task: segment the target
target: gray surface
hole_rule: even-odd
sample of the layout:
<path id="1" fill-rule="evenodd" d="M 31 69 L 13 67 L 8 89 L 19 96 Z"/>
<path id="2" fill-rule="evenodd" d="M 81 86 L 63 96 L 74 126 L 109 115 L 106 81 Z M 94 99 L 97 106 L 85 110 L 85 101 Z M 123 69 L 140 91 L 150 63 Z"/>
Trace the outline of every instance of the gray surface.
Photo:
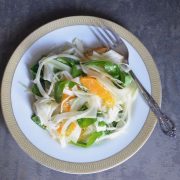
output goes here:
<path id="1" fill-rule="evenodd" d="M 91 15 L 98 16 L 110 19 L 122 25 L 137 36 L 144 44 L 148 49 L 154 58 L 161 75 L 163 93 L 162 108 L 176 123 L 178 130 L 178 134 L 176 139 L 170 139 L 162 134 L 158 125 L 148 141 L 137 154 L 120 166 L 101 173 L 90 175 L 70 175 L 57 172 L 49 169 L 37 163 L 22 151 L 13 139 L 6 127 L 2 116 L 0 113 L 0 180 L 30 180 L 34 179 L 53 180 L 59 179 L 63 180 L 67 179 L 78 180 L 84 179 L 88 180 L 95 179 L 99 180 L 103 179 L 110 180 L 120 179 L 127 180 L 166 180 L 170 179 L 174 180 L 178 180 L 180 176 L 180 143 L 179 139 L 180 119 L 180 53 L 180 1 L 176 0 L 153 1 L 147 0 L 128 0 L 124 1 L 118 0 L 111 1 L 99 0 L 57 0 L 52 1 L 44 0 L 25 1 L 15 0 L 0 0 L 0 78 L 2 78 L 2 74 L 10 56 L 20 42 L 31 32 L 40 26 L 50 21 L 61 17 L 73 15 Z"/>

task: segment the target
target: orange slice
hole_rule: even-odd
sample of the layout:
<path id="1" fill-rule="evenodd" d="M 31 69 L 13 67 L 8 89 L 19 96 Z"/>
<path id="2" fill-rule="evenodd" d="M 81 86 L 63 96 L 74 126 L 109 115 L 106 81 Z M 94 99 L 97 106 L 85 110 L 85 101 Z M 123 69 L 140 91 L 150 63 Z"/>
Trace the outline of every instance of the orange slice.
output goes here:
<path id="1" fill-rule="evenodd" d="M 75 130 L 76 126 L 77 126 L 75 122 L 72 122 L 68 127 L 66 131 L 66 136 L 70 136 L 73 131 Z"/>
<path id="2" fill-rule="evenodd" d="M 63 103 L 62 111 L 65 112 L 69 112 L 71 109 L 71 105 L 70 107 L 69 100 L 76 98 L 74 97 L 76 96 L 70 96 L 72 97 L 68 96 L 70 95 L 64 94 L 62 96 L 62 101 L 61 102 L 63 102 L 63 100 L 64 100 L 69 97 L 70 97 L 68 100 Z"/>
<path id="3" fill-rule="evenodd" d="M 81 84 L 87 88 L 90 92 L 100 97 L 103 101 L 104 105 L 110 108 L 114 106 L 115 104 L 115 100 L 113 96 L 100 82 L 96 79 L 92 77 L 86 76 L 85 77 L 81 77 L 80 80 Z"/>
<path id="4" fill-rule="evenodd" d="M 66 136 L 70 136 L 71 134 L 75 129 L 77 125 L 75 122 L 72 122 L 68 127 L 65 134 Z M 60 123 L 58 130 L 57 128 L 57 132 L 60 136 L 62 132 L 62 129 L 66 121 L 64 119 L 64 121 Z"/>

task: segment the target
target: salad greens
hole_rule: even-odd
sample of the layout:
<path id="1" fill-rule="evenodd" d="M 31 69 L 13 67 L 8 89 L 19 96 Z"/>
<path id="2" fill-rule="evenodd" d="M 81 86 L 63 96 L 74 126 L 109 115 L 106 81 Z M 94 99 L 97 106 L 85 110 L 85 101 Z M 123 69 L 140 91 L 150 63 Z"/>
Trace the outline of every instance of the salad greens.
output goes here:
<path id="1" fill-rule="evenodd" d="M 99 123 L 98 121 L 98 126 L 102 126 L 100 127 L 106 126 L 106 123 L 104 121 L 100 121 Z"/>
<path id="2" fill-rule="evenodd" d="M 36 64 L 34 65 L 30 68 L 30 71 L 33 78 L 34 79 L 35 79 L 37 71 L 39 67 L 39 66 L 40 65 Z"/>
<path id="3" fill-rule="evenodd" d="M 92 60 L 88 62 L 84 65 L 90 66 L 94 66 L 102 68 L 103 70 L 115 78 L 119 79 L 118 78 L 120 77 L 120 73 L 121 73 L 119 68 L 118 65 L 108 61 L 102 60 Z"/>
<path id="4" fill-rule="evenodd" d="M 56 60 L 65 64 L 71 67 L 71 74 L 73 78 L 77 77 L 83 74 L 83 72 L 79 67 L 78 69 L 79 62 L 78 61 L 71 58 L 63 57 L 60 57 L 56 58 Z"/>
<path id="5" fill-rule="evenodd" d="M 79 69 L 77 65 L 73 65 L 71 71 L 72 77 L 74 78 L 82 75 L 83 73 L 84 72 L 80 69 Z"/>
<path id="6" fill-rule="evenodd" d="M 31 88 L 31 90 L 34 95 L 42 97 L 42 96 L 36 84 L 33 84 Z"/>
<path id="7" fill-rule="evenodd" d="M 46 129 L 46 126 L 42 124 L 41 123 L 41 119 L 40 121 L 39 117 L 34 114 L 31 116 L 31 119 L 39 126 L 43 129 Z"/>
<path id="8" fill-rule="evenodd" d="M 88 138 L 86 142 L 79 141 L 75 143 L 73 141 L 72 144 L 83 147 L 87 147 L 86 148 L 92 145 L 96 140 L 96 139 L 100 138 L 103 134 L 103 132 L 93 132 Z"/>
<path id="9" fill-rule="evenodd" d="M 78 123 L 81 128 L 85 128 L 89 126 L 90 125 L 91 125 L 97 121 L 97 118 L 82 118 L 77 120 Z"/>
<path id="10" fill-rule="evenodd" d="M 79 111 L 83 111 L 88 109 L 87 105 L 85 104 L 83 104 L 79 109 Z"/>
<path id="11" fill-rule="evenodd" d="M 61 100 L 63 93 L 64 88 L 68 86 L 70 88 L 72 88 L 75 84 L 76 86 L 76 83 L 71 81 L 65 80 L 64 81 L 60 81 L 56 82 L 54 89 L 54 97 L 57 103 L 59 103 Z"/>
<path id="12" fill-rule="evenodd" d="M 113 77 L 113 78 L 118 79 L 122 82 L 124 86 L 126 86 L 131 83 L 132 79 L 130 75 L 122 70 L 119 65 L 112 62 L 110 62 L 106 60 L 91 60 L 88 62 L 84 64 L 89 67 L 94 66 L 98 68 L 100 68 L 107 73 Z"/>

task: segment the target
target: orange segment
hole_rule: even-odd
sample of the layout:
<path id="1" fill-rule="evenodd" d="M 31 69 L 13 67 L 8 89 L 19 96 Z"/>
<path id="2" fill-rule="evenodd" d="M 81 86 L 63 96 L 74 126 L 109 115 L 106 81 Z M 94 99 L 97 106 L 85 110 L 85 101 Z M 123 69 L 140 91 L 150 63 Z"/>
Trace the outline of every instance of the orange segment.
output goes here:
<path id="1" fill-rule="evenodd" d="M 68 96 L 70 95 L 64 94 L 62 96 L 62 103 L 66 98 L 70 97 L 68 100 L 63 103 L 63 107 L 61 108 L 63 108 L 63 112 L 69 112 L 71 109 L 71 105 L 70 107 L 69 100 L 70 100 L 74 98 L 74 96 L 70 96 L 72 97 Z"/>
<path id="2" fill-rule="evenodd" d="M 115 100 L 112 94 L 107 90 L 105 88 L 98 80 L 92 77 L 86 76 L 87 77 L 82 77 L 81 76 L 80 81 L 82 84 L 84 86 L 92 93 L 100 97 L 103 101 L 104 105 L 105 105 L 110 108 L 111 106 L 112 108 L 115 104 Z"/>
<path id="3" fill-rule="evenodd" d="M 71 134 L 74 130 L 76 127 L 76 123 L 74 122 L 72 122 L 68 127 L 66 131 L 66 136 L 72 135 Z"/>
<path id="4" fill-rule="evenodd" d="M 66 136 L 70 136 L 73 131 L 75 130 L 76 126 L 77 126 L 75 122 L 72 122 L 68 127 L 65 134 Z M 62 129 L 66 121 L 62 121 L 64 122 L 60 123 L 58 130 L 57 128 L 57 132 L 60 136 L 62 132 Z"/>
<path id="5" fill-rule="evenodd" d="M 65 122 L 65 120 L 62 121 L 62 123 L 61 121 L 57 130 L 57 132 L 60 136 L 61 135 L 62 129 Z"/>
<path id="6" fill-rule="evenodd" d="M 76 98 L 74 97 L 76 96 L 72 96 L 70 97 L 69 95 L 65 94 L 62 95 L 62 99 L 61 103 L 62 102 L 67 98 L 69 97 L 69 99 L 63 103 L 62 110 L 63 108 L 63 112 L 69 112 L 71 109 L 71 105 L 70 107 L 69 100 Z M 72 122 L 68 127 L 66 131 L 66 136 L 68 136 L 73 132 L 76 127 L 76 123 L 74 122 Z M 57 128 L 57 132 L 60 136 L 62 132 L 62 129 L 66 121 L 67 120 L 63 120 L 59 125 L 58 130 Z"/>

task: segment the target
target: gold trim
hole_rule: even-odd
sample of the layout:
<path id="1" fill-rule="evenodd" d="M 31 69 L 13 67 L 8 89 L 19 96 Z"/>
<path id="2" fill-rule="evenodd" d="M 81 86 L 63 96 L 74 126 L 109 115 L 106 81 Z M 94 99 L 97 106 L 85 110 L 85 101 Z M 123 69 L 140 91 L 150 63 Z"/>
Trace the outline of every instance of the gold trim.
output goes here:
<path id="1" fill-rule="evenodd" d="M 103 19 L 95 17 L 85 16 L 76 16 L 72 17 L 68 17 L 56 20 L 45 25 L 41 27 L 32 33 L 24 40 L 21 43 L 17 48 L 11 57 L 5 71 L 2 83 L 1 90 L 1 101 L 3 114 L 7 125 L 12 135 L 21 148 L 35 160 L 44 165 L 55 170 L 68 173 L 79 174 L 84 174 L 93 173 L 105 170 L 113 167 L 117 165 L 122 163 L 135 154 L 144 144 L 147 140 L 151 134 L 156 124 L 156 119 L 152 112 L 150 112 L 146 121 L 143 127 L 135 139 L 126 147 L 118 153 L 108 158 L 99 161 L 87 163 L 75 163 L 63 161 L 54 158 L 42 152 L 29 142 L 20 129 L 15 119 L 11 105 L 11 85 L 13 77 L 16 67 L 25 51 L 38 39 L 48 33 L 54 30 L 67 26 L 82 24 L 95 24 L 96 22 L 100 23 L 102 22 L 111 27 L 123 38 L 125 39 L 136 49 L 143 60 L 149 73 L 152 89 L 152 94 L 156 101 L 161 105 L 161 86 L 160 77 L 156 66 L 149 52 L 144 46 L 135 36 L 125 29 L 119 25 L 110 21 Z"/>

